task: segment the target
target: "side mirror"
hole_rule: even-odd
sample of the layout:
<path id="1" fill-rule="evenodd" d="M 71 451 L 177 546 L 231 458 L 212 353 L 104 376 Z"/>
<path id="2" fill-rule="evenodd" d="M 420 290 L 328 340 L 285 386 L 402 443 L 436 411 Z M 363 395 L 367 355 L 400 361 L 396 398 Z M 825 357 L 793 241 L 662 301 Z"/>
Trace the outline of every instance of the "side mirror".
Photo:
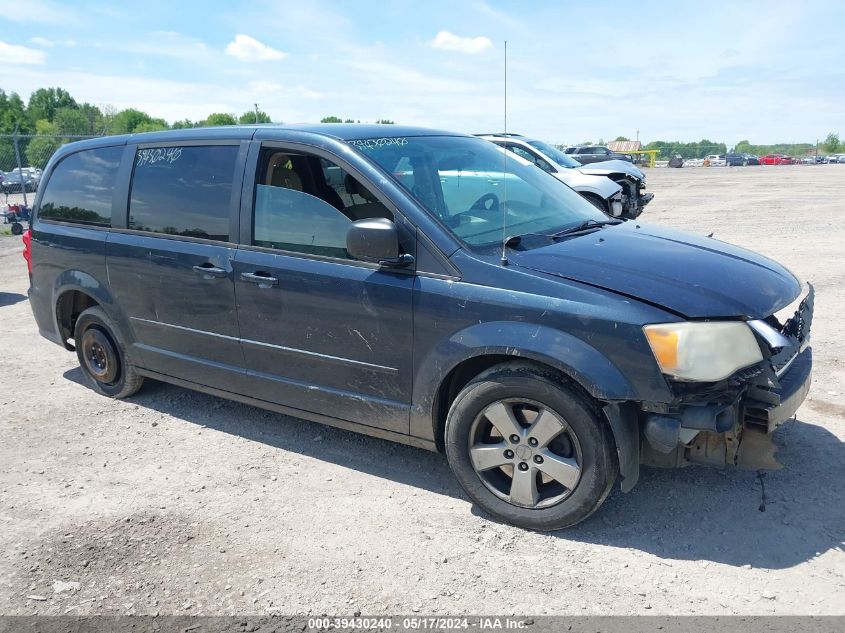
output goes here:
<path id="1" fill-rule="evenodd" d="M 346 236 L 347 252 L 354 258 L 362 261 L 373 262 L 386 267 L 404 267 L 413 263 L 413 256 L 399 253 L 399 236 L 397 228 L 392 221 L 384 218 L 374 218 L 354 221 L 348 229 Z"/>

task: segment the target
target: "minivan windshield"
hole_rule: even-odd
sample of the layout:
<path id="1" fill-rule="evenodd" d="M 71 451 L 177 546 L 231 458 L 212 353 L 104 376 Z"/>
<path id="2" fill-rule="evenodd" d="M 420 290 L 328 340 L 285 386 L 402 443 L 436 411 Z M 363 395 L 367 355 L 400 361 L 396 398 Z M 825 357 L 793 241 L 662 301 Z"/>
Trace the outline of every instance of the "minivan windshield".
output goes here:
<path id="1" fill-rule="evenodd" d="M 608 220 L 606 216 L 567 185 L 521 158 L 487 141 L 472 137 L 421 136 L 352 140 L 348 142 L 384 169 L 438 219 L 455 236 L 470 247 L 488 247 L 502 242 L 503 237 L 530 233 L 551 235 L 573 225 L 589 220 Z"/>
<path id="2" fill-rule="evenodd" d="M 542 141 L 536 140 L 529 140 L 527 143 L 539 150 L 548 157 L 562 167 L 571 168 L 581 167 L 582 164 L 568 155 L 554 147 Z"/>

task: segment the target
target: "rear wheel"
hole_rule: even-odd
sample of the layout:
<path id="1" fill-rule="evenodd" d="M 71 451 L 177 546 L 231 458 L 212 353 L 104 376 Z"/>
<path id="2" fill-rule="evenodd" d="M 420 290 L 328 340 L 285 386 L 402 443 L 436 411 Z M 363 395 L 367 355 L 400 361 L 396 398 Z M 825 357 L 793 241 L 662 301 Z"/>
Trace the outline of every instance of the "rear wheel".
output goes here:
<path id="1" fill-rule="evenodd" d="M 617 476 L 618 468 L 610 432 L 586 398 L 563 383 L 560 376 L 537 367 L 500 365 L 484 373 L 462 390 L 451 407 L 446 426 L 446 451 L 450 464 L 460 483 L 471 499 L 489 513 L 509 523 L 529 529 L 552 530 L 570 526 L 586 518 L 602 504 Z"/>
<path id="2" fill-rule="evenodd" d="M 143 384 L 143 377 L 138 375 L 134 367 L 128 359 L 124 348 L 110 319 L 101 308 L 96 306 L 87 309 L 79 315 L 74 330 L 74 338 L 77 355 L 82 369 L 96 391 L 104 395 L 115 398 L 125 398 L 137 392 Z"/>
<path id="3" fill-rule="evenodd" d="M 11 226 L 11 231 L 12 235 L 16 235 L 14 236 L 21 235 L 23 232 L 23 225 L 18 222 L 14 222 Z"/>

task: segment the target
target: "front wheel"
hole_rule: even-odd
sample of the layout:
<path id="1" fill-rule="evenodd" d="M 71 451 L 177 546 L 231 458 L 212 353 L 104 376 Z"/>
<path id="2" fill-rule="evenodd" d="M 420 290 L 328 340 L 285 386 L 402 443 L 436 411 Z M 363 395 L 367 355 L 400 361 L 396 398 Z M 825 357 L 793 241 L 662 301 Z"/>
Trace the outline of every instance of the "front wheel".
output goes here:
<path id="1" fill-rule="evenodd" d="M 590 193 L 582 193 L 581 195 L 589 202 L 595 207 L 604 213 L 608 215 L 612 215 L 609 203 L 601 198 L 597 195 Z"/>
<path id="2" fill-rule="evenodd" d="M 460 484 L 473 501 L 490 514 L 516 526 L 538 530 L 552 530 L 571 526 L 585 519 L 603 503 L 617 476 L 618 468 L 610 430 L 584 396 L 564 384 L 560 376 L 534 366 L 500 365 L 483 373 L 458 394 L 448 414 L 445 441 L 448 460 Z"/>
<path id="3" fill-rule="evenodd" d="M 77 319 L 74 330 L 74 340 L 80 366 L 96 391 L 103 395 L 118 399 L 130 396 L 137 392 L 143 384 L 143 377 L 138 374 L 130 361 L 110 319 L 100 307 L 91 307 L 82 312 Z"/>

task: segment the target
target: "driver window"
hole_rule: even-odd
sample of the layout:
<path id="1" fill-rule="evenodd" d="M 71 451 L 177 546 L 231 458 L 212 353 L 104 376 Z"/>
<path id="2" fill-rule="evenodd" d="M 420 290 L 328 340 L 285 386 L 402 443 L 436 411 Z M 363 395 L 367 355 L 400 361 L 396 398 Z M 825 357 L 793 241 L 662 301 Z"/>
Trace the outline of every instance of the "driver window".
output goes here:
<path id="1" fill-rule="evenodd" d="M 253 244 L 257 246 L 344 259 L 350 258 L 346 250 L 346 233 L 350 224 L 355 220 L 382 217 L 393 220 L 393 214 L 373 195 L 371 191 L 339 166 L 323 158 L 307 154 L 268 148 L 263 150 L 259 163 L 255 190 Z"/>

